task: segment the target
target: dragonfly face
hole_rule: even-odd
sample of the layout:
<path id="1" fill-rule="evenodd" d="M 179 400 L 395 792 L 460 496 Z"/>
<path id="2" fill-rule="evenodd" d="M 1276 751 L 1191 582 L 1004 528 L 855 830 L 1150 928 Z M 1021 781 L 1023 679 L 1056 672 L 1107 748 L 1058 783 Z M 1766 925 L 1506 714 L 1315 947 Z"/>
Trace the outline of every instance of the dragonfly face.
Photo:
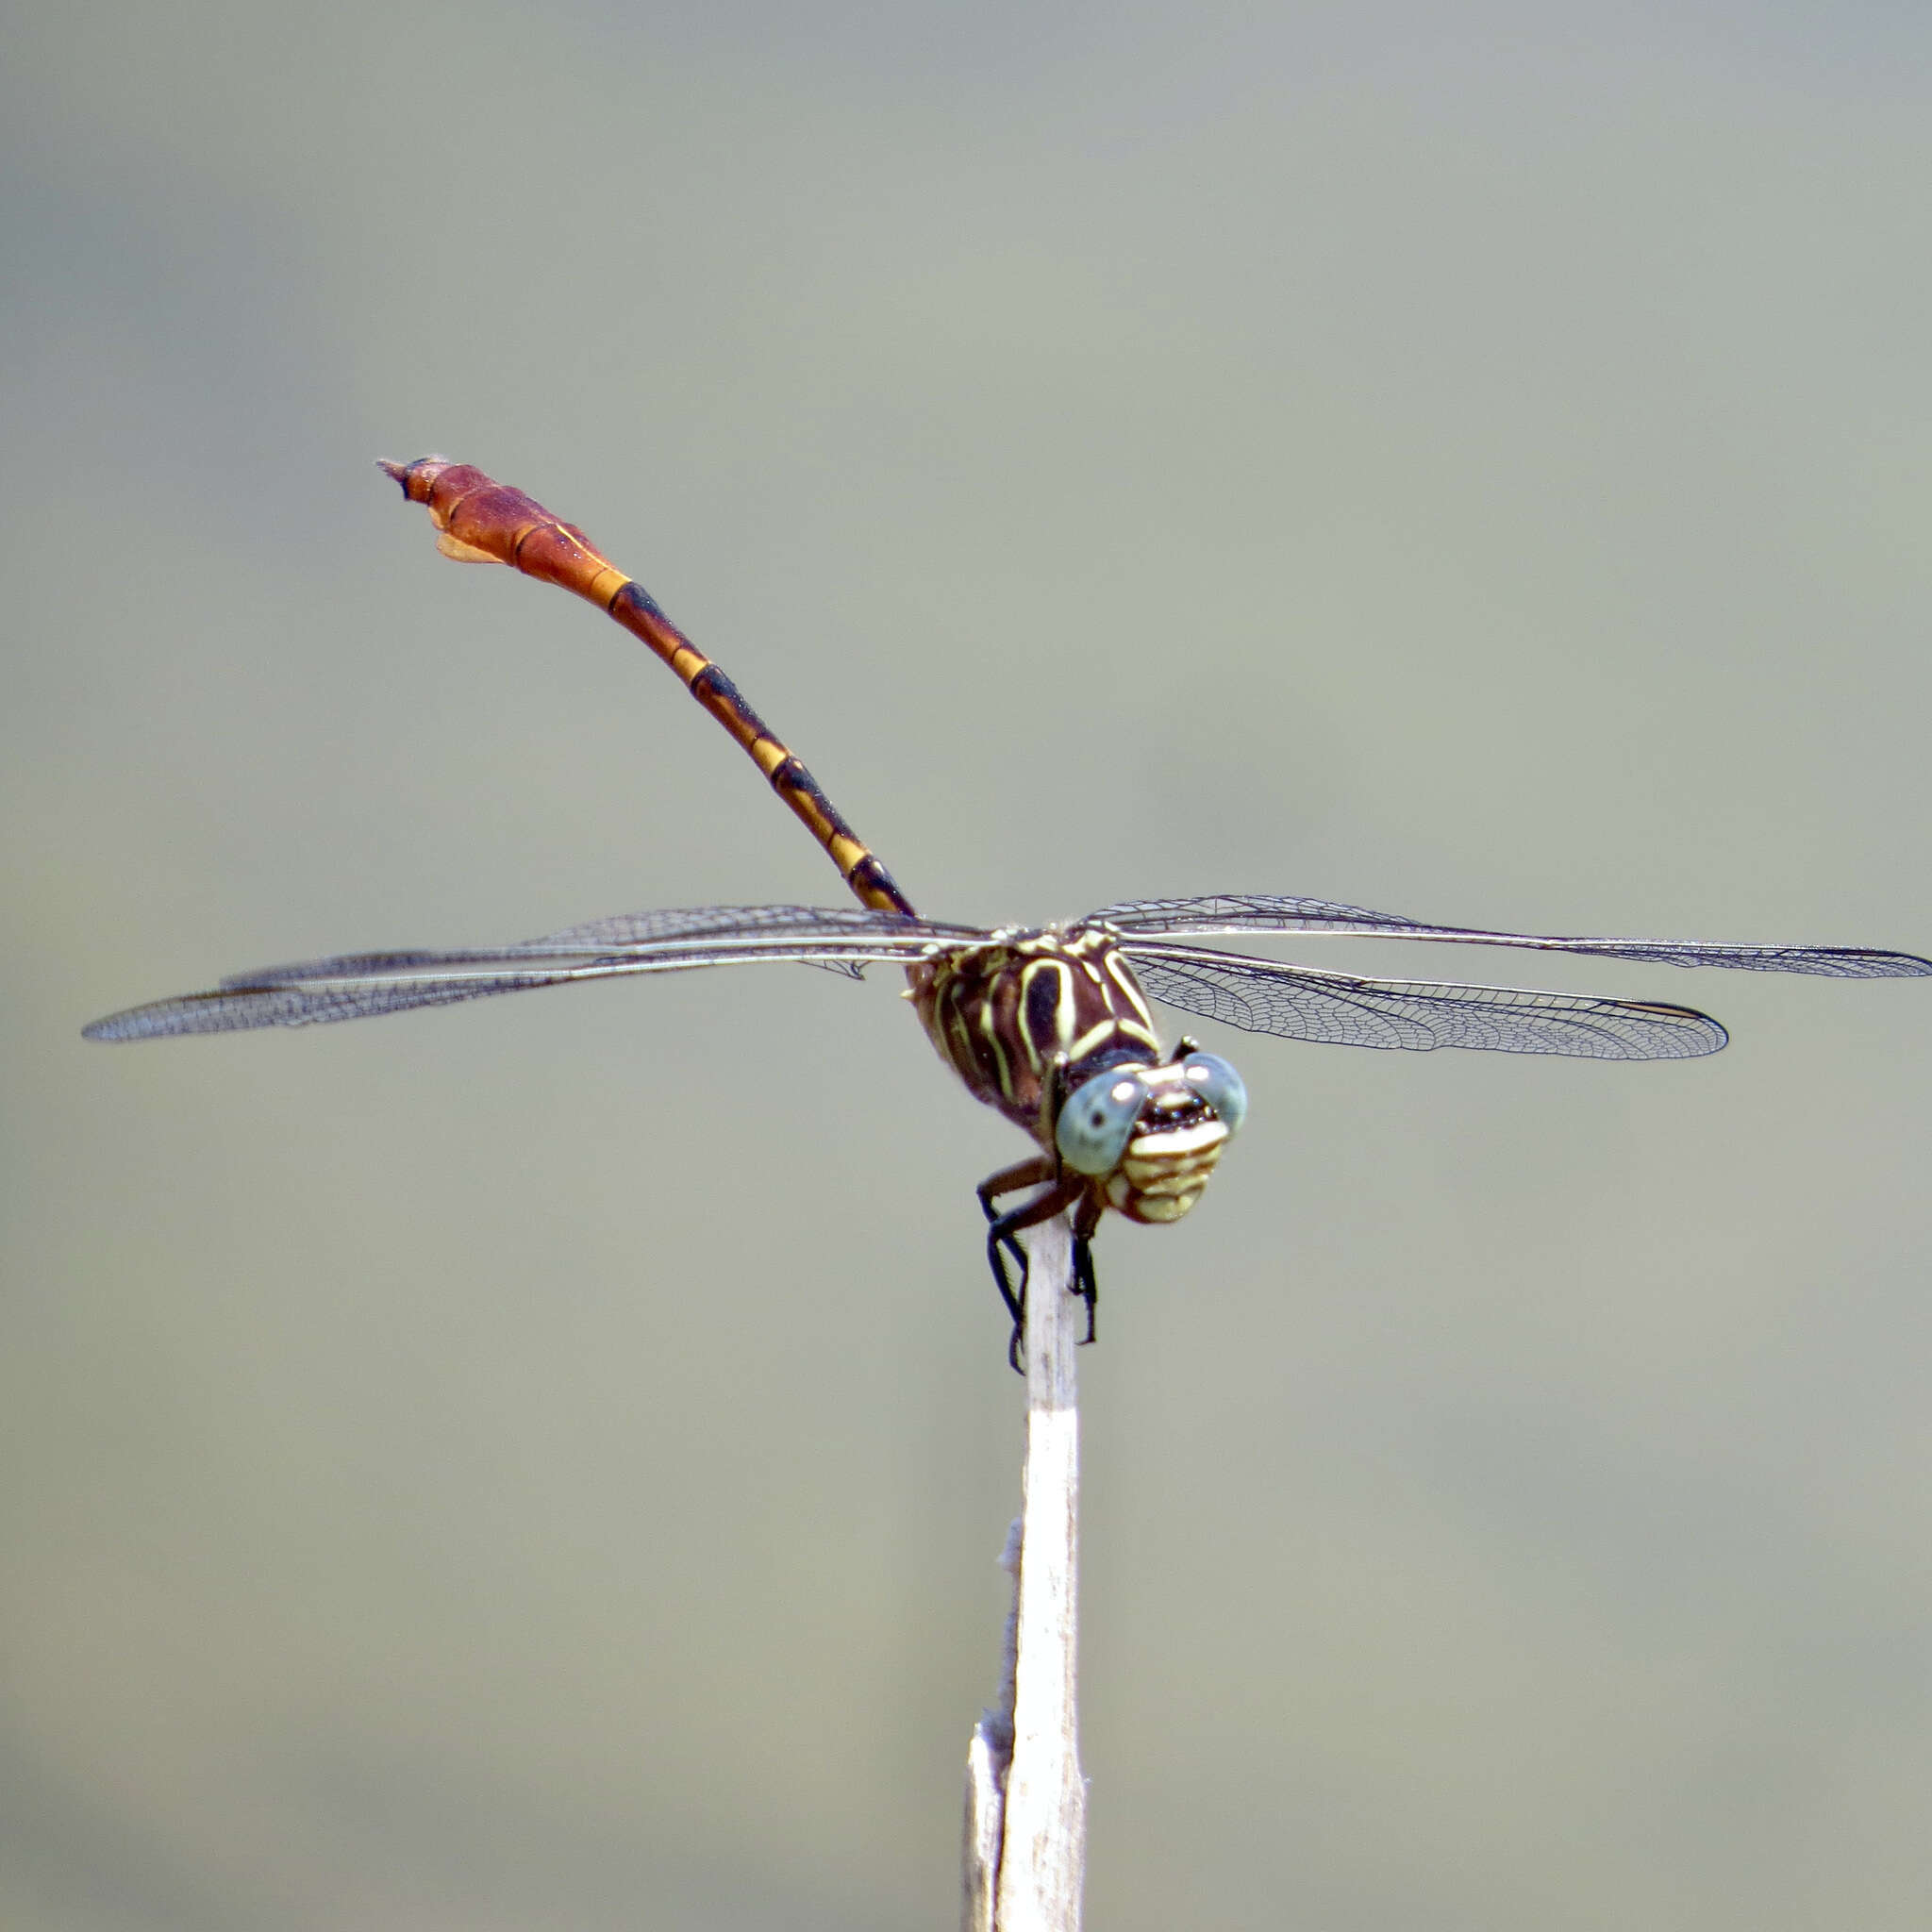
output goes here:
<path id="1" fill-rule="evenodd" d="M 1197 1051 L 1184 1039 L 1178 1058 L 1159 1065 L 1116 1064 L 1073 1087 L 1054 1121 L 1055 1146 L 1065 1168 L 1095 1176 L 1104 1204 L 1141 1224 L 1163 1224 L 1181 1219 L 1199 1199 L 1225 1144 L 1246 1117 L 1245 1088 L 1228 1062 Z"/>

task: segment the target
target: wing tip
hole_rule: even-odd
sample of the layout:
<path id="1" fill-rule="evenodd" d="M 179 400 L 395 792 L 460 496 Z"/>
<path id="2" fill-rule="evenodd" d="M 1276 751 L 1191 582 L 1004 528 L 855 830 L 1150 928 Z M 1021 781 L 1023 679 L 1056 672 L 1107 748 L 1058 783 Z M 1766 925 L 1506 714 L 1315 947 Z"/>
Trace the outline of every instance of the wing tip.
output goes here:
<path id="1" fill-rule="evenodd" d="M 1932 959 L 1905 952 L 1880 951 L 1873 956 L 1885 963 L 1884 970 L 1878 976 L 1892 977 L 1932 977 Z"/>
<path id="2" fill-rule="evenodd" d="M 1705 1058 L 1723 1051 L 1729 1045 L 1731 1038 L 1728 1030 L 1724 1024 L 1708 1015 L 1698 1015 L 1705 1023 L 1708 1043 L 1686 1058 Z"/>
<path id="3" fill-rule="evenodd" d="M 172 1001 L 126 1009 L 93 1021 L 82 1028 L 80 1036 L 83 1040 L 107 1043 L 118 1043 L 195 1030 L 178 1023 L 178 1002 Z"/>
<path id="4" fill-rule="evenodd" d="M 82 1040 L 109 1043 L 230 1029 L 208 1018 L 215 1010 L 222 996 L 216 992 L 177 996 L 125 1009 L 91 1022 L 80 1030 Z"/>

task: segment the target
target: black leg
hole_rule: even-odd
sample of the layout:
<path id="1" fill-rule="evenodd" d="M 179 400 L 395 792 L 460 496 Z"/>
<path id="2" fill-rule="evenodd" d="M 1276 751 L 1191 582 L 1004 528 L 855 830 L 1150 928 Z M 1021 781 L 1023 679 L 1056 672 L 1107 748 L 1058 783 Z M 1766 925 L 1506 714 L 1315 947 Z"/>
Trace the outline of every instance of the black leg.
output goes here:
<path id="1" fill-rule="evenodd" d="M 1009 1365 L 1018 1373 L 1024 1373 L 1022 1354 L 1029 1262 L 1024 1249 L 1016 1237 L 1021 1230 L 1041 1224 L 1071 1206 L 1086 1189 L 1084 1179 L 1055 1182 L 1050 1169 L 1041 1175 L 1032 1161 L 984 1181 L 977 1191 L 989 1222 L 986 1254 L 1003 1302 L 1013 1323 L 1008 1350 Z M 991 1196 L 1042 1179 L 1049 1183 L 1036 1195 L 1007 1214 L 995 1215 Z M 1017 1288 L 1008 1278 L 1004 1255 L 1009 1255 L 1020 1271 Z M 1086 1294 L 1076 1286 L 1074 1292 Z"/>
<path id="2" fill-rule="evenodd" d="M 1012 1336 L 1009 1347 L 1009 1361 L 1017 1371 L 1020 1367 L 1017 1356 L 1024 1328 L 1024 1298 L 1027 1274 L 1027 1262 L 1024 1248 L 1012 1234 L 1002 1231 L 1005 1224 L 1004 1218 L 992 1219 L 987 1241 L 987 1256 L 999 1293 L 1012 1322 Z M 1019 1272 L 1017 1288 L 1009 1281 L 1001 1249 L 1011 1255 Z"/>
<path id="3" fill-rule="evenodd" d="M 1038 1199 L 1003 1217 L 995 1205 L 996 1198 L 1023 1188 L 1038 1186 L 1056 1180 L 1055 1164 L 1042 1156 L 1035 1156 L 988 1176 L 975 1191 L 985 1219 L 990 1224 L 987 1244 L 988 1260 L 1003 1303 L 1011 1318 L 1012 1330 L 1008 1352 L 1009 1364 L 1021 1373 L 1020 1349 L 1023 1337 L 1027 1260 L 1024 1250 L 1016 1238 L 1016 1229 L 1031 1224 L 1030 1210 L 1038 1205 Z M 1003 1248 L 1018 1269 L 1017 1287 L 1008 1274 Z"/>
<path id="4" fill-rule="evenodd" d="M 1091 1242 L 1105 1209 L 1091 1194 L 1081 1205 L 1074 1217 L 1073 1256 L 1074 1270 L 1074 1291 L 1085 1301 L 1087 1311 L 1087 1332 L 1084 1343 L 1091 1344 L 1096 1340 L 1097 1281 L 1091 1251 Z"/>
<path id="5" fill-rule="evenodd" d="M 1076 1233 L 1074 1241 L 1074 1284 L 1072 1291 L 1085 1302 L 1087 1316 L 1087 1331 L 1082 1345 L 1096 1341 L 1095 1324 L 1097 1306 L 1097 1286 L 1090 1236 Z"/>

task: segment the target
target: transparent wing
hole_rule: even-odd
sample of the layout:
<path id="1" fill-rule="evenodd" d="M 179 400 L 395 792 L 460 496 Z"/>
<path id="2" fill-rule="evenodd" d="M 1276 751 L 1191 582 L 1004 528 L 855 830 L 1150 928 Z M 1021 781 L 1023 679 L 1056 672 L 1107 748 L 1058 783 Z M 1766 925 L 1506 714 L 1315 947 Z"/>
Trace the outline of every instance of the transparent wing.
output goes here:
<path id="1" fill-rule="evenodd" d="M 1124 934 L 1183 938 L 1279 932 L 1391 938 L 1604 957 L 1688 967 L 1708 966 L 1857 979 L 1932 975 L 1932 961 L 1909 954 L 1871 948 L 1592 937 L 1541 936 L 1438 925 L 1322 900 L 1270 895 L 1219 894 L 1201 897 L 1123 902 L 1089 915 L 1092 922 L 1106 922 Z"/>
<path id="2" fill-rule="evenodd" d="M 1172 1007 L 1245 1030 L 1288 1039 L 1394 1050 L 1429 1051 L 1444 1047 L 1626 1060 L 1692 1058 L 1715 1052 L 1727 1042 L 1724 1027 L 1705 1013 L 1671 1005 L 1507 988 L 1369 979 L 1173 943 L 1123 941 L 1144 991 Z"/>
<path id="3" fill-rule="evenodd" d="M 858 974 L 870 962 L 904 959 L 980 941 L 984 932 L 864 909 L 767 906 L 662 910 L 615 916 L 509 946 L 464 951 L 415 951 L 351 955 L 256 970 L 225 978 L 217 989 L 142 1006 L 97 1021 L 83 1030 L 88 1039 L 114 1041 L 174 1035 L 328 1023 L 590 979 L 765 961 L 815 964 Z"/>

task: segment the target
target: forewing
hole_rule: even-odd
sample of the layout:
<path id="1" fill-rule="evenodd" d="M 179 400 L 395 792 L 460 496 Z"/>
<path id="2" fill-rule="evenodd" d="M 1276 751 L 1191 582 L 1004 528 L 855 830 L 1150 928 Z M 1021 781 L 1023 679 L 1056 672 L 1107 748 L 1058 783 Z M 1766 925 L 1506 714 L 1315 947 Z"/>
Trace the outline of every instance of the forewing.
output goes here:
<path id="1" fill-rule="evenodd" d="M 352 955 L 266 968 L 230 976 L 215 990 L 144 1005 L 100 1020 L 84 1029 L 86 1038 L 113 1041 L 175 1035 L 329 1023 L 584 980 L 758 962 L 807 963 L 858 974 L 868 962 L 910 959 L 929 951 L 974 942 L 976 932 L 866 909 L 773 906 L 666 910 L 620 915 L 509 946 L 464 951 L 415 951 Z"/>
<path id="2" fill-rule="evenodd" d="M 780 904 L 764 906 L 657 909 L 614 915 L 568 928 L 508 950 L 542 952 L 588 945 L 597 947 L 647 945 L 707 939 L 782 947 L 788 941 L 819 941 L 847 938 L 880 941 L 896 952 L 915 950 L 927 941 L 973 942 L 987 937 L 981 928 L 908 917 L 898 913 L 854 907 L 829 908 Z"/>
<path id="3" fill-rule="evenodd" d="M 1124 934 L 1180 938 L 1283 932 L 1386 938 L 1551 952 L 1692 967 L 1702 966 L 1858 979 L 1932 975 L 1932 959 L 1876 948 L 1620 938 L 1543 936 L 1438 925 L 1322 900 L 1267 895 L 1218 894 L 1202 897 L 1123 902 L 1089 915 L 1091 922 L 1106 922 Z"/>
<path id="4" fill-rule="evenodd" d="M 1508 988 L 1372 979 L 1158 941 L 1124 945 L 1144 991 L 1172 1007 L 1247 1031 L 1303 1041 L 1397 1050 L 1429 1051 L 1444 1047 L 1624 1060 L 1693 1058 L 1723 1048 L 1728 1036 L 1717 1021 L 1693 1009 L 1669 1005 Z"/>
<path id="5" fill-rule="evenodd" d="M 247 984 L 249 975 L 240 975 L 235 985 L 146 1004 L 95 1021 L 82 1030 L 85 1039 L 113 1042 L 170 1036 L 312 1024 L 359 1018 L 418 1007 L 453 1003 L 559 983 L 566 975 L 476 972 L 475 975 L 384 976 L 378 968 L 379 956 L 370 956 L 371 971 L 325 976 L 325 969 L 349 962 L 315 961 L 316 983 L 272 988 Z"/>

